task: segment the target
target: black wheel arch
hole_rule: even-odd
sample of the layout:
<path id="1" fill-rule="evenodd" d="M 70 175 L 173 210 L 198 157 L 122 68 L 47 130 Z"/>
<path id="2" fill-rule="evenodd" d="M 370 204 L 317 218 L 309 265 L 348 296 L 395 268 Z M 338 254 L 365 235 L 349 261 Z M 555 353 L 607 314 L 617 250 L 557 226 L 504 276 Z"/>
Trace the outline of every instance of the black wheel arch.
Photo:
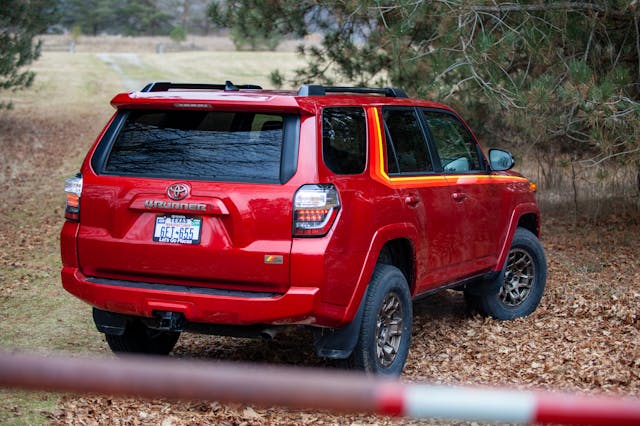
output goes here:
<path id="1" fill-rule="evenodd" d="M 414 246 L 410 239 L 404 238 L 399 238 L 387 241 L 381 249 L 376 264 L 385 264 L 394 266 L 402 272 L 409 286 L 411 294 L 415 294 L 416 258 Z"/>
<path id="2" fill-rule="evenodd" d="M 539 238 L 540 236 L 540 223 L 539 216 L 534 213 L 526 213 L 519 217 L 517 224 L 517 227 L 526 229 L 532 233 Z"/>

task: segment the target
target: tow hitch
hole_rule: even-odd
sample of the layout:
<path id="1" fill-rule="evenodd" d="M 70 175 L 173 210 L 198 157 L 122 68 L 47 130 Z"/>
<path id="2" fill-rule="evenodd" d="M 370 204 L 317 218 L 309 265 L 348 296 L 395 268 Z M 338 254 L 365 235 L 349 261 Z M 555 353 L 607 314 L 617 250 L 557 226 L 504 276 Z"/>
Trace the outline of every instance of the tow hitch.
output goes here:
<path id="1" fill-rule="evenodd" d="M 162 311 L 154 311 L 152 318 L 144 318 L 136 317 L 109 312 L 94 308 L 93 311 L 93 316 L 96 326 L 100 332 L 113 335 L 122 336 L 129 323 L 139 320 L 147 327 L 151 329 L 162 331 L 183 332 L 187 324 L 187 321 L 182 313 L 178 312 Z"/>
<path id="2" fill-rule="evenodd" d="M 183 314 L 179 312 L 163 311 L 153 311 L 153 318 L 145 318 L 141 321 L 149 328 L 164 331 L 183 332 L 187 322 Z"/>

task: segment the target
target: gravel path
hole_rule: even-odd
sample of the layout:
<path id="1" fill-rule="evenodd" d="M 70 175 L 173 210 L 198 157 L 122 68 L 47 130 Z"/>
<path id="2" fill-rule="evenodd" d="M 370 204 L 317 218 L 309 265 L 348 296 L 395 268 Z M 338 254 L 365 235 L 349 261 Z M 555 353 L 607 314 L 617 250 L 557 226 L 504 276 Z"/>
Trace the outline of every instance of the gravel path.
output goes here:
<path id="1" fill-rule="evenodd" d="M 121 77 L 123 84 L 127 91 L 131 91 L 140 90 L 147 83 L 132 78 L 126 71 L 126 68 L 132 66 L 137 67 L 141 67 L 142 63 L 138 55 L 134 53 L 97 53 L 96 57 L 108 65 Z"/>

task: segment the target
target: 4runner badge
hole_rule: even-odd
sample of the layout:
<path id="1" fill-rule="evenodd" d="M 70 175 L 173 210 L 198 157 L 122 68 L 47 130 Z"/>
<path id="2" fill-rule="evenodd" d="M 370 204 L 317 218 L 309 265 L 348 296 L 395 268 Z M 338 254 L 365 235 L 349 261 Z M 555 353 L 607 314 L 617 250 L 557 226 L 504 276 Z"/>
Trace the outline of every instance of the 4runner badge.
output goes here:
<path id="1" fill-rule="evenodd" d="M 167 196 L 171 199 L 177 201 L 186 198 L 189 193 L 189 187 L 187 184 L 177 183 L 169 186 L 166 192 Z"/>

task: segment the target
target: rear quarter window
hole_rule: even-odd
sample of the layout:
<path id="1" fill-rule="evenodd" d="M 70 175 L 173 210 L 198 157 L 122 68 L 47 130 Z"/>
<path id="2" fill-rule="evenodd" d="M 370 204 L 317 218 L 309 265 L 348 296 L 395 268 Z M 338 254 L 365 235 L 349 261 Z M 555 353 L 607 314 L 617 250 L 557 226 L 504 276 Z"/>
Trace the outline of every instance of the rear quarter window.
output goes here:
<path id="1" fill-rule="evenodd" d="M 322 139 L 323 159 L 326 166 L 333 172 L 337 174 L 360 174 L 364 172 L 366 165 L 366 121 L 364 108 L 358 107 L 331 107 L 323 109 L 322 116 Z"/>
<path id="2" fill-rule="evenodd" d="M 106 174 L 202 180 L 276 183 L 281 181 L 281 161 L 287 116 L 278 114 L 265 114 L 249 112 L 204 111 L 145 111 L 128 111 L 121 129 L 114 139 L 106 154 L 102 172 Z"/>

